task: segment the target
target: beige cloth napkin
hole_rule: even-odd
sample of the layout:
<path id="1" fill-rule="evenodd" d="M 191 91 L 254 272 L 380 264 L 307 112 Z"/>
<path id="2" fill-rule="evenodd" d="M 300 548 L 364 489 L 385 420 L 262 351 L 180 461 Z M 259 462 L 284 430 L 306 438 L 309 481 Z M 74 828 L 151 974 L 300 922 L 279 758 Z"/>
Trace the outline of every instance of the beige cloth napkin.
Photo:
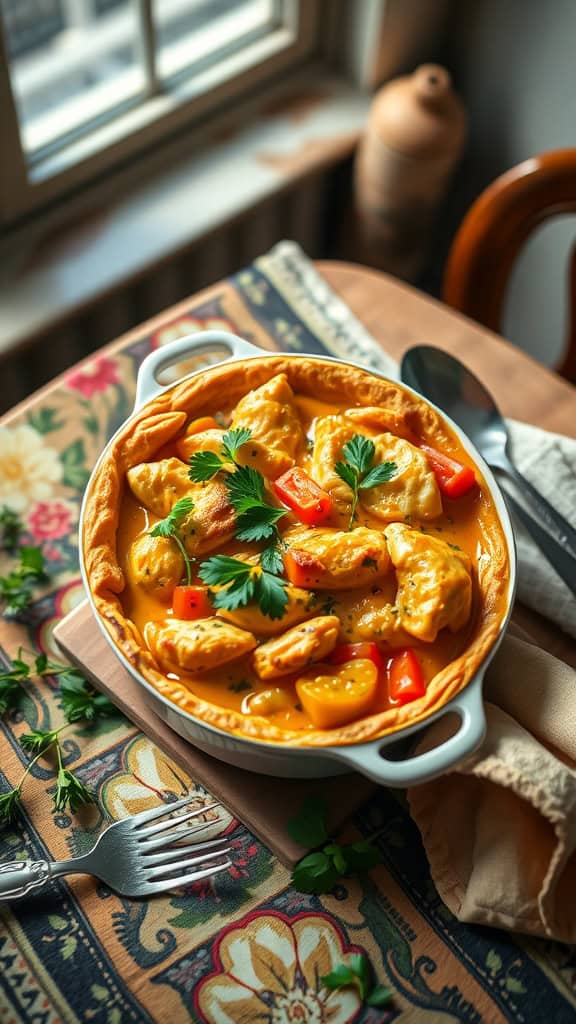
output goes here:
<path id="1" fill-rule="evenodd" d="M 576 942 L 576 671 L 546 652 L 509 634 L 488 670 L 485 683 L 487 737 L 478 751 L 446 776 L 408 791 L 410 810 L 421 832 L 433 879 L 444 902 L 461 921 L 506 928 L 572 943 Z M 428 730 L 416 751 L 430 749 L 446 736 L 446 723 L 441 719 Z"/>

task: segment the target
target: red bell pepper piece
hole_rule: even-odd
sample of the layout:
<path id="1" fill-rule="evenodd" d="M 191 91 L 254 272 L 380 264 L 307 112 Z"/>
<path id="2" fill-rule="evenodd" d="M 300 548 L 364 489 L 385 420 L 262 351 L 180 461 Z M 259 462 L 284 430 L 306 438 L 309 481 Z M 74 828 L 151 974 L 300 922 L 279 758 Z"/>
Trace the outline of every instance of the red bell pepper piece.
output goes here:
<path id="1" fill-rule="evenodd" d="M 380 651 L 375 642 L 358 642 L 360 643 L 344 644 L 340 645 L 335 648 L 327 659 L 327 661 L 333 664 L 342 664 L 354 660 L 360 659 L 372 661 L 377 667 L 380 672 L 384 667 L 384 662 Z"/>
<path id="2" fill-rule="evenodd" d="M 403 705 L 424 696 L 426 692 L 421 666 L 413 650 L 408 648 L 400 651 L 388 661 L 387 668 L 388 696 L 391 703 Z"/>
<path id="3" fill-rule="evenodd" d="M 179 585 L 175 588 L 173 594 L 173 613 L 175 618 L 186 620 L 192 620 L 210 617 L 215 613 L 209 598 L 208 588 L 203 586 Z"/>
<path id="4" fill-rule="evenodd" d="M 476 484 L 476 478 L 473 470 L 469 467 L 425 444 L 420 444 L 420 448 L 427 456 L 438 483 L 441 493 L 450 498 L 458 498 L 469 492 Z"/>
<path id="5" fill-rule="evenodd" d="M 296 466 L 287 471 L 273 482 L 272 487 L 277 498 L 291 510 L 306 525 L 314 526 L 325 520 L 332 510 L 332 500 L 329 494 L 321 488 L 300 468 Z"/>

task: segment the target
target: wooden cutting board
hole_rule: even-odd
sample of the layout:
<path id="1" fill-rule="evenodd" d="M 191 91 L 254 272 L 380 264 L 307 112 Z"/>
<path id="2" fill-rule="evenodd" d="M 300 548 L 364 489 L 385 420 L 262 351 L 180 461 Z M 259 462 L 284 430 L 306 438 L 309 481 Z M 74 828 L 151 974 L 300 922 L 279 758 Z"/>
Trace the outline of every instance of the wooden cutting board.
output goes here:
<path id="1" fill-rule="evenodd" d="M 169 728 L 154 712 L 146 702 L 146 691 L 135 682 L 116 657 L 97 625 L 88 603 L 84 601 L 55 627 L 54 636 L 62 651 L 100 691 L 104 692 L 135 725 L 179 764 L 189 775 L 250 829 L 289 868 L 307 852 L 287 834 L 286 822 L 294 816 L 306 796 L 321 795 L 328 805 L 328 827 L 332 834 L 374 793 L 376 785 L 358 774 L 348 774 L 322 780 L 289 780 L 260 775 L 228 765 L 200 751 Z"/>

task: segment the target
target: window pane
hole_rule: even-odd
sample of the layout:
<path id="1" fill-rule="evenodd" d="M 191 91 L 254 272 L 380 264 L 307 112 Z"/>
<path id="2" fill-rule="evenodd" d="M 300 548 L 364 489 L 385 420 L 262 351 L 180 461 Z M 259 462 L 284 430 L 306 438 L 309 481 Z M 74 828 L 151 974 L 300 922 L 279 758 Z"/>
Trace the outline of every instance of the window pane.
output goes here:
<path id="1" fill-rule="evenodd" d="M 235 53 L 249 42 L 263 35 L 279 22 L 280 0 L 154 0 L 153 6 L 158 58 L 158 72 L 160 79 L 166 80 L 184 71 L 191 74 L 217 62 L 219 58 Z"/>
<path id="2" fill-rule="evenodd" d="M 65 137 L 72 137 L 142 95 L 145 87 L 145 76 L 140 56 L 140 44 L 138 6 L 136 0 L 0 0 L 0 9 L 9 57 L 11 77 L 20 125 L 23 146 L 28 158 Z"/>

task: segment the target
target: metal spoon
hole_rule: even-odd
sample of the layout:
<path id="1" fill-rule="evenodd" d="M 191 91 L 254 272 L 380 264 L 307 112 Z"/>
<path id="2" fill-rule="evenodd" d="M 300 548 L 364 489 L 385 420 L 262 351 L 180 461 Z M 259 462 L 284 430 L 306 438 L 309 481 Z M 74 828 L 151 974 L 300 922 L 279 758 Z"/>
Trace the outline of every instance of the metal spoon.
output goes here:
<path id="1" fill-rule="evenodd" d="M 507 474 L 517 485 L 538 516 L 538 522 L 509 495 L 512 508 L 570 588 L 576 592 L 576 531 L 522 475 L 510 459 L 508 452 L 509 438 L 506 425 L 493 399 L 480 381 L 460 361 L 443 351 L 431 346 L 416 346 L 405 353 L 401 365 L 401 379 L 445 411 L 465 432 L 491 467 Z"/>

